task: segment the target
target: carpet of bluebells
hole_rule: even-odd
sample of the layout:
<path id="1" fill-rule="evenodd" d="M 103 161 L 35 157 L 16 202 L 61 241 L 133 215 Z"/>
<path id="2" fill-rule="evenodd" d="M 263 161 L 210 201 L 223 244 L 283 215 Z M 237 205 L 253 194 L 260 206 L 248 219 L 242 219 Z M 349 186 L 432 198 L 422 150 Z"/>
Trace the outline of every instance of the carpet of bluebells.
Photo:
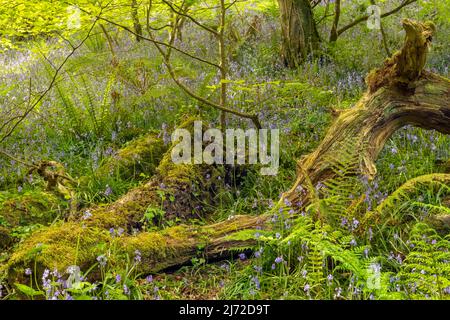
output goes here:
<path id="1" fill-rule="evenodd" d="M 327 59 L 312 57 L 297 70 L 288 70 L 280 63 L 278 21 L 276 16 L 267 15 L 262 24 L 260 35 L 241 46 L 230 61 L 232 79 L 228 96 L 231 108 L 247 112 L 249 101 L 256 102 L 257 112 L 263 127 L 281 129 L 280 168 L 277 176 L 260 176 L 250 170 L 235 193 L 230 185 L 223 191 L 230 194 L 214 211 L 211 221 L 219 221 L 238 214 L 273 213 L 272 231 L 254 230 L 258 245 L 254 250 L 242 250 L 229 260 L 211 263 L 199 258 L 192 259 L 191 264 L 166 273 L 144 274 L 140 271 L 142 252 L 136 251 L 133 256 L 117 256 L 114 240 L 97 258 L 96 264 L 81 270 L 76 265 L 64 270 L 39 270 L 31 265 L 24 273 L 24 284 L 8 284 L 6 273 L 0 275 L 0 299 L 225 299 L 450 299 L 450 239 L 436 232 L 424 222 L 427 216 L 439 206 L 444 213 L 449 211 L 448 185 L 438 193 L 425 188 L 390 211 L 393 219 L 417 211 L 416 220 L 407 227 L 389 224 L 367 225 L 365 217 L 340 208 L 359 199 L 366 212 L 371 212 L 407 181 L 416 177 L 447 170 L 441 166 L 450 158 L 450 136 L 409 126 L 401 129 L 392 136 L 378 158 L 376 179 L 369 181 L 363 177 L 355 177 L 350 188 L 343 186 L 341 190 L 331 190 L 324 184 L 315 185 L 317 193 L 323 196 L 315 205 L 322 206 L 334 217 L 325 223 L 316 222 L 314 205 L 297 216 L 287 203 L 280 207 L 276 204 L 281 194 L 291 186 L 296 173 L 295 160 L 317 148 L 331 122 L 330 108 L 346 109 L 352 107 L 365 91 L 364 76 L 385 58 L 380 35 L 362 27 L 352 28 L 330 49 Z M 98 32 L 71 59 L 57 84 L 40 105 L 0 148 L 29 163 L 50 158 L 63 164 L 68 174 L 74 177 L 89 176 L 126 143 L 148 131 L 156 131 L 169 144 L 171 131 L 186 114 L 200 113 L 194 101 L 173 84 L 155 48 L 126 34 L 119 36 L 117 59 L 123 61 L 121 70 L 111 71 L 111 55 L 105 38 Z M 10 106 L 27 100 L 29 76 L 44 80 L 33 82 L 33 92 L 41 92 L 53 74 L 31 43 L 28 49 L 0 53 L 0 119 L 21 112 Z M 42 190 L 45 186 L 40 178 L 28 173 L 28 168 L 17 160 L 0 156 L 0 204 L 13 195 L 28 195 Z M 91 219 L 90 206 L 114 201 L 141 182 L 108 177 L 100 177 L 76 193 L 82 204 L 83 220 Z M 442 24 L 426 68 L 449 78 L 450 45 L 445 36 L 450 30 L 450 25 Z M 177 63 L 184 66 L 183 79 L 198 91 L 208 94 L 209 84 L 219 77 L 204 66 L 186 62 L 186 57 L 176 56 Z M 180 47 L 197 48 L 199 54 L 215 52 L 202 38 L 201 30 L 186 30 Z M 392 49 L 397 49 L 403 38 L 397 17 L 389 17 L 383 21 L 389 30 Z M 33 223 L 13 230 L 18 244 L 43 226 Z M 49 60 L 61 59 L 69 52 L 56 41 L 48 40 Z M 244 128 L 250 124 L 244 119 L 227 117 L 227 127 Z M 423 18 L 428 14 L 412 6 L 401 14 L 414 18 Z M 218 126 L 218 112 L 201 112 L 214 126 Z M 118 244 L 124 235 L 124 229 L 108 230 Z M 7 262 L 15 247 L 0 253 L 0 266 Z M 110 101 L 111 91 L 121 95 L 118 104 Z M 123 258 L 126 266 L 119 269 L 111 262 Z M 100 275 L 97 281 L 88 280 L 93 273 Z M 67 204 L 56 221 L 63 219 Z M 208 221 L 193 221 L 202 225 Z"/>

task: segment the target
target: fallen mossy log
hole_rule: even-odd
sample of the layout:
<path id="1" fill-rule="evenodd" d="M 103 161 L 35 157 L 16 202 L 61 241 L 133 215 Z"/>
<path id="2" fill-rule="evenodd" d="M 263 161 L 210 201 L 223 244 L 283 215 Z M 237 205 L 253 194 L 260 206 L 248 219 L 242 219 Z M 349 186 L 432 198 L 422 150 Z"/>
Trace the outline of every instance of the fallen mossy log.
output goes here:
<path id="1" fill-rule="evenodd" d="M 450 134 L 450 80 L 423 70 L 434 27 L 430 22 L 424 24 L 404 19 L 403 24 L 406 31 L 406 39 L 402 50 L 386 61 L 383 67 L 372 72 L 367 79 L 369 89 L 354 107 L 341 113 L 332 125 L 323 141 L 315 151 L 298 162 L 297 178 L 292 188 L 282 196 L 279 203 L 290 203 L 294 206 L 304 207 L 312 200 L 311 188 L 332 178 L 337 174 L 328 160 L 340 158 L 342 145 L 351 140 L 358 156 L 358 173 L 373 177 L 376 173 L 375 162 L 387 139 L 397 130 L 407 124 Z M 174 216 L 180 211 L 192 218 L 192 208 L 200 203 L 192 201 L 193 185 L 203 194 L 198 197 L 210 197 L 214 187 L 204 174 L 211 176 L 218 168 L 211 166 L 175 165 L 165 156 L 158 170 L 158 177 L 147 184 L 131 191 L 117 202 L 105 207 L 92 209 L 92 217 L 82 223 L 86 225 L 83 229 L 80 222 L 54 226 L 38 231 L 23 243 L 12 256 L 6 267 L 12 281 L 20 277 L 21 273 L 35 258 L 39 267 L 64 269 L 74 262 L 83 267 L 95 262 L 97 243 L 103 240 L 108 244 L 112 238 L 104 230 L 110 227 L 123 227 L 129 230 L 141 220 L 148 207 L 159 203 L 157 191 L 161 184 L 176 194 L 176 204 L 166 210 Z M 163 269 L 184 264 L 200 253 L 207 258 L 223 257 L 240 248 L 247 248 L 255 244 L 254 230 L 269 228 L 269 213 L 256 217 L 240 216 L 211 226 L 197 227 L 182 225 L 151 233 L 143 232 L 133 236 L 124 236 L 120 242 L 123 249 L 131 255 L 135 250 L 141 251 L 143 272 L 156 272 Z M 39 243 L 43 244 L 39 255 L 32 256 Z M 83 252 L 74 259 L 75 248 L 82 248 Z M 96 230 L 100 230 L 102 236 L 95 242 Z M 76 239 L 84 239 L 83 245 L 77 247 Z M 78 238 L 71 228 L 81 230 Z M 187 195 L 187 201 L 182 199 Z"/>
<path id="2" fill-rule="evenodd" d="M 29 174 L 36 173 L 47 182 L 46 191 L 34 191 L 6 197 L 3 201 L 0 194 L 0 249 L 7 249 L 19 239 L 12 235 L 18 228 L 33 225 L 41 225 L 46 226 L 52 223 L 58 216 L 63 217 L 65 211 L 69 205 L 65 200 L 70 199 L 75 202 L 73 189 L 76 181 L 67 176 L 62 165 L 54 161 L 41 161 L 30 169 Z M 114 156 L 107 159 L 103 165 L 95 172 L 95 176 L 100 177 L 120 175 L 121 179 L 137 179 L 140 174 L 144 173 L 148 176 L 154 174 L 159 163 L 168 147 L 156 134 L 150 133 L 131 141 Z M 92 177 L 81 177 L 79 183 L 87 183 Z M 75 211 L 72 207 L 70 211 Z"/>
<path id="3" fill-rule="evenodd" d="M 145 184 L 133 189 L 112 204 L 91 208 L 83 212 L 79 212 L 75 220 L 81 220 L 87 213 L 88 219 L 82 222 L 87 226 L 107 229 L 112 228 L 123 228 L 126 232 L 139 231 L 144 222 L 157 224 L 163 220 L 173 220 L 177 218 L 182 221 L 195 218 L 203 218 L 210 212 L 218 191 L 224 189 L 227 179 L 226 168 L 222 166 L 199 165 L 189 164 L 174 164 L 171 158 L 173 144 L 165 153 L 156 170 L 156 174 Z M 179 127 L 193 131 L 195 118 L 189 118 Z M 145 216 L 150 211 L 155 213 Z M 153 214 L 153 218 L 149 218 Z"/>
<path id="4" fill-rule="evenodd" d="M 129 236 L 139 231 L 145 222 L 145 215 L 148 210 L 157 208 L 162 210 L 163 216 L 154 218 L 168 220 L 178 218 L 182 220 L 204 217 L 213 204 L 216 193 L 224 187 L 228 180 L 225 166 L 219 166 L 184 164 L 174 164 L 171 160 L 171 148 L 169 148 L 156 170 L 157 174 L 147 183 L 131 190 L 121 198 L 112 204 L 91 208 L 78 213 L 71 221 L 40 229 L 23 242 L 13 253 L 7 265 L 10 276 L 20 278 L 24 269 L 32 263 L 40 269 L 53 268 L 64 270 L 71 265 L 86 267 L 96 262 L 95 258 L 102 253 L 102 249 L 119 239 L 121 251 L 133 253 L 136 249 L 141 251 L 143 260 L 152 266 L 148 271 L 157 270 L 187 262 L 186 258 L 194 253 L 206 250 L 215 256 L 221 256 L 221 250 L 231 249 L 232 243 L 254 243 L 253 239 L 228 240 L 226 234 L 236 232 L 243 228 L 256 228 L 261 217 L 238 217 L 213 226 L 197 227 L 181 225 L 154 232 L 142 232 L 133 236 Z M 192 131 L 195 119 L 191 118 L 184 122 L 181 127 Z M 124 229 L 120 238 L 115 237 L 120 229 Z M 114 228 L 114 233 L 110 232 L 109 228 Z"/>
<path id="5" fill-rule="evenodd" d="M 209 260 L 229 257 L 236 250 L 253 247 L 256 243 L 255 232 L 262 233 L 264 229 L 270 229 L 269 214 L 260 216 L 235 216 L 225 221 L 210 225 L 203 226 L 181 225 L 170 227 L 160 231 L 142 232 L 136 235 L 130 235 L 114 236 L 106 230 L 72 222 L 58 224 L 37 231 L 14 252 L 4 268 L 8 270 L 8 277 L 11 283 L 28 281 L 24 273 L 25 269 L 34 266 L 39 274 L 46 268 L 52 270 L 56 269 L 64 273 L 70 265 L 79 265 L 82 270 L 86 270 L 97 262 L 96 258 L 106 252 L 114 251 L 116 255 L 126 254 L 130 257 L 134 256 L 137 249 L 141 255 L 141 260 L 138 271 L 146 273 L 154 273 L 169 268 L 187 264 L 195 257 L 202 257 Z M 119 261 L 108 261 L 113 265 L 124 263 Z M 89 276 L 96 279 L 99 274 L 93 273 Z"/>

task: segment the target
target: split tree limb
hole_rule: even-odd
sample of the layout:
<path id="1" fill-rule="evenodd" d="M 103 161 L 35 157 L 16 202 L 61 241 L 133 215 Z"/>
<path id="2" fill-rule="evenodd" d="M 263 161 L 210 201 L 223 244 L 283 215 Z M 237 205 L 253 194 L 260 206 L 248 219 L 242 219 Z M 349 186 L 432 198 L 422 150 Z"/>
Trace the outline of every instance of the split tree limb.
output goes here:
<path id="1" fill-rule="evenodd" d="M 348 140 L 355 142 L 355 150 L 359 155 L 359 172 L 371 178 L 375 177 L 376 171 L 375 162 L 380 152 L 391 135 L 397 130 L 407 125 L 417 126 L 426 129 L 434 129 L 446 134 L 450 134 L 450 80 L 423 70 L 426 61 L 427 51 L 435 29 L 432 23 L 420 23 L 409 20 L 403 20 L 403 26 L 406 31 L 405 43 L 402 49 L 391 58 L 386 60 L 383 67 L 372 71 L 367 78 L 369 89 L 353 108 L 343 111 L 333 124 L 322 142 L 315 151 L 298 162 L 300 168 L 296 181 L 291 189 L 282 196 L 293 204 L 306 204 L 309 198 L 308 194 L 299 192 L 299 186 L 305 186 L 306 178 L 310 179 L 314 186 L 336 176 L 332 168 L 329 159 L 339 157 L 341 146 Z"/>

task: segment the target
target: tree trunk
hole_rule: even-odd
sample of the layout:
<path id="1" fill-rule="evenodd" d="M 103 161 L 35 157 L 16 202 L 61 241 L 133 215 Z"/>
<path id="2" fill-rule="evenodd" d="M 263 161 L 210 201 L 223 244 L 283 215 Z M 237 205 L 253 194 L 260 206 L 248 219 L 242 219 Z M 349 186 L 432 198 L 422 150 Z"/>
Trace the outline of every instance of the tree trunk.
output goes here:
<path id="1" fill-rule="evenodd" d="M 138 42 L 142 39 L 140 38 L 142 35 L 142 26 L 139 20 L 138 11 L 138 7 L 137 0 L 132 0 L 131 3 L 131 15 L 132 17 L 134 30 L 136 34 L 136 41 Z"/>
<path id="2" fill-rule="evenodd" d="M 341 113 L 329 130 L 325 138 L 316 150 L 299 161 L 297 178 L 292 188 L 281 197 L 280 204 L 287 202 L 304 207 L 310 203 L 312 198 L 311 192 L 318 183 L 335 177 L 337 173 L 333 168 L 331 159 L 339 160 L 342 156 L 342 148 L 350 141 L 357 158 L 357 168 L 351 174 L 359 173 L 372 177 L 376 174 L 375 162 L 387 139 L 397 130 L 406 125 L 412 125 L 428 129 L 434 129 L 450 135 L 450 80 L 423 70 L 429 45 L 434 31 L 434 25 L 430 23 L 419 23 L 404 19 L 403 24 L 406 31 L 406 39 L 402 50 L 386 61 L 382 68 L 372 71 L 367 78 L 368 90 L 354 107 Z M 255 233 L 270 229 L 270 212 L 257 216 L 240 216 L 212 225 L 202 227 L 181 225 L 154 232 L 143 232 L 137 235 L 122 236 L 119 241 L 122 249 L 131 255 L 136 249 L 142 253 L 142 272 L 157 272 L 167 268 L 189 263 L 190 259 L 199 255 L 209 259 L 215 259 L 229 256 L 238 249 L 248 249 L 256 244 Z M 93 222 L 69 223 L 41 229 L 25 240 L 12 255 L 7 265 L 11 281 L 19 280 L 25 268 L 35 261 L 38 266 L 63 270 L 74 263 L 73 259 L 77 242 L 81 239 L 80 248 L 84 248 L 76 261 L 78 265 L 88 267 L 95 263 L 96 251 L 99 242 L 111 243 L 116 240 L 100 230 L 112 224 L 100 224 L 93 213 Z M 138 203 L 154 196 L 154 190 L 149 190 L 143 197 L 138 193 L 131 191 L 130 196 L 125 196 L 114 205 L 104 208 L 98 216 L 107 217 L 112 216 L 116 219 L 124 214 L 124 224 L 129 223 L 129 217 L 142 216 L 142 207 Z M 171 170 L 163 170 L 167 176 L 163 182 L 167 183 L 186 169 L 166 164 Z M 174 188 L 179 189 L 186 179 L 176 179 L 172 183 Z M 449 221 L 447 216 L 440 224 L 448 227 Z M 437 176 L 432 179 L 444 179 L 448 180 L 448 176 Z M 39 243 L 41 248 L 38 255 L 34 254 Z M 125 214 L 130 209 L 134 214 Z"/>
<path id="3" fill-rule="evenodd" d="M 315 23 L 311 6 L 309 0 L 278 0 L 280 11 L 282 38 L 282 43 L 281 52 L 283 60 L 287 67 L 294 68 L 298 66 L 307 59 L 308 55 L 317 50 L 319 46 L 320 38 Z"/>
<path id="4" fill-rule="evenodd" d="M 333 23 L 332 28 L 330 33 L 330 37 L 329 42 L 336 42 L 338 38 L 338 27 L 340 19 L 341 9 L 341 1 L 339 0 L 335 0 L 335 11 Z"/>

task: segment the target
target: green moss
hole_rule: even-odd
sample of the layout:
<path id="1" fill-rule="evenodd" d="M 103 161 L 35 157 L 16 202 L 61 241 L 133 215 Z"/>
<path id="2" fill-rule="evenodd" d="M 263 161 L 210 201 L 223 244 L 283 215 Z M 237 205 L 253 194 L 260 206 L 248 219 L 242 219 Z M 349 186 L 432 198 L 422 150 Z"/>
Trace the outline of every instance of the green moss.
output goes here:
<path id="1" fill-rule="evenodd" d="M 156 134 L 152 133 L 131 141 L 124 148 L 120 149 L 116 155 L 107 159 L 103 165 L 97 170 L 96 175 L 99 176 L 114 176 L 117 172 L 121 178 L 125 180 L 132 179 L 140 179 L 142 174 L 145 177 L 153 175 L 157 166 L 168 147 L 164 143 Z"/>
<path id="2" fill-rule="evenodd" d="M 27 225 L 36 223 L 41 224 L 49 224 L 55 219 L 60 212 L 60 208 L 63 204 L 61 200 L 51 193 L 38 191 L 39 192 L 33 191 L 18 195 L 13 195 L 0 203 L 0 212 L 1 220 L 8 225 L 12 227 L 23 225 Z"/>
<path id="3" fill-rule="evenodd" d="M 63 273 L 69 265 L 77 265 L 83 268 L 90 267 L 95 261 L 96 256 L 101 252 L 99 244 L 110 241 L 110 236 L 106 231 L 95 228 L 89 228 L 77 223 L 64 223 L 40 229 L 33 234 L 33 236 L 27 239 L 15 250 L 7 264 L 8 273 L 8 277 L 14 281 L 21 281 L 25 268 L 33 268 L 35 263 L 40 272 L 45 268 L 52 269 L 56 268 Z"/>
<path id="4" fill-rule="evenodd" d="M 195 253 L 195 245 L 198 241 L 197 235 L 201 235 L 194 232 L 187 226 L 180 225 L 180 226 L 169 228 L 161 232 L 144 232 L 134 236 L 129 237 L 125 237 L 121 243 L 123 250 L 130 256 L 135 255 L 135 250 L 140 250 L 142 261 L 140 265 L 140 271 L 145 272 L 156 272 L 177 264 L 181 264 L 189 261 Z"/>
<path id="5" fill-rule="evenodd" d="M 273 234 L 272 232 L 266 231 L 253 229 L 246 229 L 248 230 L 244 230 L 237 232 L 225 237 L 226 241 L 254 241 L 259 240 L 261 241 L 267 238 L 271 238 Z M 258 236 L 255 234 L 259 234 Z"/>
<path id="6" fill-rule="evenodd" d="M 14 240 L 12 236 L 12 231 L 17 228 L 34 225 L 48 225 L 54 221 L 61 213 L 67 204 L 52 193 L 37 191 L 29 191 L 22 194 L 3 194 L 3 200 L 0 204 L 0 248 L 6 248 L 13 244 Z"/>
<path id="7" fill-rule="evenodd" d="M 133 189 L 120 199 L 111 205 L 92 209 L 92 218 L 87 221 L 88 225 L 104 228 L 119 227 L 126 229 L 140 227 L 142 218 L 149 207 L 162 208 L 165 213 L 164 220 L 170 220 L 174 218 L 197 218 L 203 215 L 203 209 L 202 202 L 212 203 L 215 191 L 224 186 L 223 169 L 212 166 L 187 164 L 174 164 L 171 157 L 172 145 L 164 154 L 156 170 L 157 174 L 146 184 Z M 155 139 L 159 141 L 153 149 L 158 149 L 158 154 L 163 150 L 162 142 L 150 135 L 138 141 L 133 142 L 118 153 L 125 159 L 133 158 L 135 154 L 145 154 L 149 143 Z M 194 131 L 194 122 L 198 119 L 190 116 L 179 128 Z M 135 163 L 127 168 L 134 168 Z M 161 194 L 165 194 L 162 200 Z"/>
<path id="8" fill-rule="evenodd" d="M 446 93 L 448 89 L 444 87 L 440 87 L 437 85 L 435 85 L 430 83 L 425 85 L 424 90 L 426 94 L 444 94 Z"/>
<path id="9" fill-rule="evenodd" d="M 13 239 L 11 235 L 11 231 L 9 228 L 0 225 L 0 249 L 6 248 L 10 246 L 13 242 Z"/>
<path id="10" fill-rule="evenodd" d="M 103 253 L 98 250 L 98 244 L 111 241 L 109 234 L 106 229 L 123 227 L 128 233 L 134 228 L 138 229 L 142 226 L 141 221 L 147 209 L 151 206 L 164 209 L 164 221 L 176 218 L 182 219 L 197 218 L 203 215 L 214 201 L 215 193 L 224 186 L 224 168 L 205 165 L 178 165 L 171 162 L 170 149 L 164 156 L 157 170 L 158 174 L 151 179 L 147 184 L 135 188 L 114 203 L 89 209 L 91 216 L 79 222 L 70 222 L 49 227 L 37 231 L 21 244 L 8 263 L 8 268 L 13 279 L 20 278 L 20 274 L 35 260 L 40 268 L 57 268 L 61 270 L 73 264 L 88 267 L 95 263 L 96 255 Z M 174 265 L 174 261 L 187 262 L 192 256 L 192 251 L 196 243 L 207 243 L 209 230 L 205 230 L 197 232 L 191 227 L 181 225 L 164 231 L 148 233 L 144 232 L 134 236 L 122 236 L 118 242 L 121 250 L 130 256 L 134 255 L 135 250 L 141 251 L 144 270 L 160 270 L 168 266 Z M 193 118 L 181 127 L 188 127 L 190 123 L 193 129 Z M 205 201 L 209 206 L 202 206 Z"/>

